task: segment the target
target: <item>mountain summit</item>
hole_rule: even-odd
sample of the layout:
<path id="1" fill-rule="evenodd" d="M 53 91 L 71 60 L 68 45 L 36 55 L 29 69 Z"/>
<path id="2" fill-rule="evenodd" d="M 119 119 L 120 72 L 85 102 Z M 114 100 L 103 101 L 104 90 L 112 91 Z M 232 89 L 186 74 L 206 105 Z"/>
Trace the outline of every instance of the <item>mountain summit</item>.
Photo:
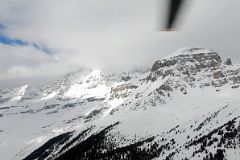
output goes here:
<path id="1" fill-rule="evenodd" d="M 134 72 L 114 74 L 106 74 L 97 69 L 91 70 L 83 70 L 66 75 L 63 79 L 51 85 L 38 89 L 27 85 L 11 90 L 0 90 L 0 154 L 3 159 L 23 159 L 27 160 L 38 159 L 136 159 L 158 159 L 162 160 L 177 159 L 206 160 L 219 159 L 235 160 L 240 158 L 240 107 L 240 92 L 239 88 L 240 82 L 240 64 L 233 65 L 230 59 L 224 62 L 216 51 L 200 48 L 183 48 L 155 62 L 150 70 L 142 72 Z"/>

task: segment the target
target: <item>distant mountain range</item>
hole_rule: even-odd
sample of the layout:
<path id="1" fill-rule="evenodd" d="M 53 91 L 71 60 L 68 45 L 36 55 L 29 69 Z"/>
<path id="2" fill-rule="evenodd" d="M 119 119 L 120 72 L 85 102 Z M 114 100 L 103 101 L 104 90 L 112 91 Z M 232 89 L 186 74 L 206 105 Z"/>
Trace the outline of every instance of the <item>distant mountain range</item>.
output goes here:
<path id="1" fill-rule="evenodd" d="M 223 61 L 215 51 L 201 48 L 184 48 L 173 53 L 169 56 L 155 62 L 150 70 L 124 73 L 117 73 L 107 74 L 96 69 L 84 69 L 67 75 L 61 80 L 44 88 L 37 88 L 27 85 L 11 90 L 4 89 L 0 90 L 0 157 L 5 160 L 18 159 L 31 160 L 35 159 L 58 160 L 92 160 L 96 159 L 107 160 L 118 160 L 122 159 L 141 160 L 155 159 L 164 160 L 236 160 L 240 159 L 240 64 L 232 64 L 230 59 Z"/>

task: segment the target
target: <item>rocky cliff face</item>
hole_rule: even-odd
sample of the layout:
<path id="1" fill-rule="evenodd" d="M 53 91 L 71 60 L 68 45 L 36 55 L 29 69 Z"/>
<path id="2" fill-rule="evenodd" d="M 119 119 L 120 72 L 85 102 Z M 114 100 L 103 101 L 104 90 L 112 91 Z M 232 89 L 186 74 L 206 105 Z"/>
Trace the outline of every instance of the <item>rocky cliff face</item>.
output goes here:
<path id="1" fill-rule="evenodd" d="M 218 54 L 211 50 L 200 48 L 184 48 L 154 63 L 151 70 L 143 72 L 133 72 L 117 74 L 105 74 L 98 70 L 85 70 L 69 74 L 61 80 L 53 85 L 39 89 L 27 86 L 22 87 L 12 90 L 0 90 L 0 153 L 4 159 L 65 159 L 69 157 L 73 159 L 172 159 L 220 159 L 224 157 L 231 160 L 239 158 L 240 138 L 239 128 L 240 116 L 240 92 L 239 88 L 240 82 L 240 64 L 233 65 L 229 59 L 225 63 Z"/>
<path id="2" fill-rule="evenodd" d="M 151 70 L 150 79 L 153 81 L 157 79 L 160 75 L 163 78 L 170 75 L 175 76 L 179 76 L 181 73 L 189 76 L 192 75 L 196 75 L 198 71 L 199 72 L 205 70 L 203 71 L 213 70 L 219 67 L 222 63 L 221 58 L 216 52 L 212 51 L 206 52 L 206 50 L 197 48 L 193 48 L 189 49 L 185 49 L 179 52 L 183 53 L 182 54 L 160 60 L 155 62 Z"/>

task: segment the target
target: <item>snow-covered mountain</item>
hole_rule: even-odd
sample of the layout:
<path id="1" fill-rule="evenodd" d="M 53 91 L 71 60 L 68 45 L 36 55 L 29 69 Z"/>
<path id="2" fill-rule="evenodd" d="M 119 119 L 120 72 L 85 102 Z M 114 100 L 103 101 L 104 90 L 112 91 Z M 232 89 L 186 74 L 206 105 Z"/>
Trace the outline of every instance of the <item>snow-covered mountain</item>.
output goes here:
<path id="1" fill-rule="evenodd" d="M 0 151 L 1 159 L 23 159 L 27 160 L 38 159 L 135 159 L 155 159 L 166 160 L 173 159 L 210 160 L 215 159 L 220 160 L 224 159 L 233 160 L 240 160 L 240 64 L 232 64 L 230 59 L 224 62 L 218 54 L 212 50 L 199 48 L 185 48 L 177 51 L 167 57 L 155 62 L 149 71 L 108 74 L 96 69 L 92 70 L 86 69 L 69 74 L 55 84 L 42 88 L 37 88 L 27 85 L 11 90 L 0 90 Z"/>

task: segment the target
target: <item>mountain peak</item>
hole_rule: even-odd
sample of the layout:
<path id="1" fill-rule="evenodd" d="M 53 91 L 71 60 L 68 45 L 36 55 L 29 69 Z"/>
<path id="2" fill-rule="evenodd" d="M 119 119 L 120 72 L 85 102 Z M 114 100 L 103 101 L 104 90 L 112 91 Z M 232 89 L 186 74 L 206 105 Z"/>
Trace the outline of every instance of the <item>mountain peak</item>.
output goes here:
<path id="1" fill-rule="evenodd" d="M 200 48 L 183 48 L 185 49 L 181 49 L 174 52 L 168 56 L 162 59 L 163 60 L 156 61 L 152 67 L 152 72 L 156 71 L 159 69 L 167 67 L 172 67 L 176 65 L 180 67 L 180 68 L 184 68 L 186 66 L 191 66 L 191 68 L 196 69 L 210 67 L 215 67 L 221 65 L 221 63 L 222 61 L 220 56 L 215 52 L 213 50 Z"/>
<path id="2" fill-rule="evenodd" d="M 40 91 L 38 91 L 40 90 L 30 85 L 26 85 L 28 84 L 24 85 L 20 87 L 16 88 L 11 92 L 12 96 L 10 97 L 14 97 L 10 100 L 17 101 L 21 101 L 25 99 L 30 99 L 34 98 L 38 96 Z"/>
<path id="3" fill-rule="evenodd" d="M 189 55 L 193 54 L 206 53 L 214 52 L 213 50 L 204 48 L 188 47 L 183 47 L 185 48 L 181 48 L 171 53 L 169 56 L 170 57 L 181 55 Z"/>
<path id="4" fill-rule="evenodd" d="M 93 69 L 93 70 L 84 76 L 79 79 L 77 79 L 78 83 L 72 83 L 68 86 L 66 91 L 64 95 L 67 97 L 78 98 L 83 97 L 81 98 L 97 97 L 101 97 L 105 95 L 108 91 L 108 87 L 105 85 L 104 76 L 100 70 L 98 69 Z"/>

